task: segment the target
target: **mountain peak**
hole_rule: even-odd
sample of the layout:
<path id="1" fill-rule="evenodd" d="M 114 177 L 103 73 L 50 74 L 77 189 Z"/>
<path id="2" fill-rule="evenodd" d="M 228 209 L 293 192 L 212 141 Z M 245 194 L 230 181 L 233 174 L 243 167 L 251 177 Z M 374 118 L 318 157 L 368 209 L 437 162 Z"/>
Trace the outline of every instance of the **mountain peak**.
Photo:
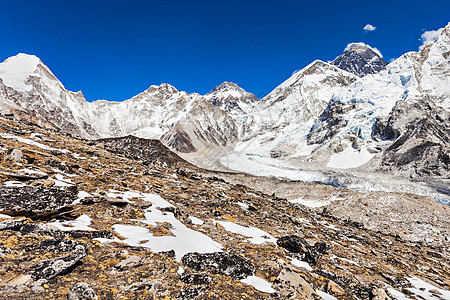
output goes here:
<path id="1" fill-rule="evenodd" d="M 179 92 L 176 88 L 171 85 L 167 83 L 163 83 L 160 85 L 152 85 L 145 91 L 147 92 L 154 93 L 156 92 L 166 94 L 175 94 Z"/>
<path id="2" fill-rule="evenodd" d="M 8 58 L 0 64 L 0 77 L 5 85 L 13 88 L 18 91 L 30 91 L 32 87 L 26 83 L 28 76 L 36 72 L 38 65 L 43 63 L 37 56 L 21 53 L 16 55 Z"/>
<path id="3" fill-rule="evenodd" d="M 217 86 L 211 91 L 205 95 L 206 98 L 213 101 L 213 102 L 218 101 L 224 101 L 241 100 L 251 98 L 258 99 L 254 95 L 246 91 L 235 83 L 226 81 Z"/>
<path id="4" fill-rule="evenodd" d="M 388 63 L 382 58 L 382 55 L 379 50 L 359 41 L 358 43 L 352 43 L 348 44 L 344 51 L 345 52 L 330 63 L 334 65 L 341 69 L 352 73 L 358 76 L 363 77 L 369 74 L 375 74 L 383 70 Z"/>

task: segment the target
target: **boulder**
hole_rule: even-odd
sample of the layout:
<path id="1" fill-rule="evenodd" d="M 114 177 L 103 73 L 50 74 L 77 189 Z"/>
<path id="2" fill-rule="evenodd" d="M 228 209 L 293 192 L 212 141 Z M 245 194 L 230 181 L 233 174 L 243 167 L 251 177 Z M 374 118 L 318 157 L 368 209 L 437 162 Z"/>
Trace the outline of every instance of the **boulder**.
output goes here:
<path id="1" fill-rule="evenodd" d="M 13 150 L 9 150 L 7 155 L 6 158 L 7 160 L 15 162 L 19 162 L 23 160 L 24 159 L 24 155 L 22 151 L 18 149 L 11 149 Z"/>
<path id="2" fill-rule="evenodd" d="M 299 254 L 301 260 L 305 261 L 312 264 L 316 264 L 319 258 L 324 254 L 328 253 L 328 248 L 329 248 L 327 244 L 322 242 L 317 242 L 314 246 L 310 246 L 306 240 L 295 235 L 290 235 L 281 238 L 277 240 L 277 245 L 284 248 L 290 252 Z"/>

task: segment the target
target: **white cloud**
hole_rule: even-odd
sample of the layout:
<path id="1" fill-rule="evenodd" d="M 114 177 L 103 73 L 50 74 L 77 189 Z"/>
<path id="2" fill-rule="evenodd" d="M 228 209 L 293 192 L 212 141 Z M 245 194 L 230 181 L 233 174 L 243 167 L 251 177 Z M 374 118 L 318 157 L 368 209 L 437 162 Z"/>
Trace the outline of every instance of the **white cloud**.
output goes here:
<path id="1" fill-rule="evenodd" d="M 372 31 L 376 30 L 376 27 L 370 24 L 366 24 L 368 25 L 365 25 L 363 29 L 367 32 L 368 31 Z"/>
<path id="2" fill-rule="evenodd" d="M 439 36 L 443 30 L 443 28 L 442 28 L 435 30 L 425 31 L 421 36 L 420 40 L 421 40 L 423 44 L 421 45 L 419 49 L 421 49 L 426 45 L 434 42 Z"/>

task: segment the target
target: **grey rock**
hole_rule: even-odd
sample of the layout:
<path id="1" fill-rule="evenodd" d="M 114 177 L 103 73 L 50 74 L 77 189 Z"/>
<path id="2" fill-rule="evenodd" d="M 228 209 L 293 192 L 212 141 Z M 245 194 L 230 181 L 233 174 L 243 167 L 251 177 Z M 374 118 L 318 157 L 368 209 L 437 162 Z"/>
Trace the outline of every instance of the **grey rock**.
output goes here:
<path id="1" fill-rule="evenodd" d="M 374 127 L 372 134 L 374 138 L 386 140 L 392 140 L 392 144 L 384 150 L 381 166 L 391 171 L 394 171 L 408 177 L 428 177 L 446 179 L 450 179 L 450 116 L 449 112 L 435 105 L 430 97 L 408 101 L 398 101 L 387 118 L 378 120 Z"/>
<path id="2" fill-rule="evenodd" d="M 85 283 L 76 283 L 69 291 L 67 297 L 68 300 L 98 299 L 96 294 L 95 292 L 89 284 Z"/>
<path id="3" fill-rule="evenodd" d="M 6 158 L 6 159 L 10 161 L 19 162 L 23 160 L 24 159 L 24 155 L 22 151 L 18 149 L 13 149 L 9 151 L 8 150 L 8 154 Z"/>
<path id="4" fill-rule="evenodd" d="M 312 286 L 299 274 L 288 268 L 284 268 L 280 273 L 272 285 L 274 289 L 278 291 L 279 294 L 282 299 L 323 299 L 317 294 L 316 294 Z"/>
<path id="5" fill-rule="evenodd" d="M 375 74 L 385 69 L 385 68 L 388 63 L 374 51 L 369 47 L 363 44 L 355 43 L 350 46 L 343 54 L 338 57 L 330 63 L 341 69 L 362 77 L 371 74 Z"/>
<path id="6" fill-rule="evenodd" d="M 81 260 L 86 254 L 87 246 L 83 244 L 79 244 L 71 254 L 53 259 L 39 262 L 33 269 L 30 274 L 30 275 L 33 280 L 46 279 L 50 279 L 68 270 Z"/>

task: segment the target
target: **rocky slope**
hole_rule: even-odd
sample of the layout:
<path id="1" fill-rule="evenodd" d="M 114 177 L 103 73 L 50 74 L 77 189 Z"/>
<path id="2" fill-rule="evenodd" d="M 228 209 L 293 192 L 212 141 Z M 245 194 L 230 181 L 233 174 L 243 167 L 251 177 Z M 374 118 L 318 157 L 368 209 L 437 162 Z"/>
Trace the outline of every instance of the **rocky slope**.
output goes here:
<path id="1" fill-rule="evenodd" d="M 450 255 L 448 249 L 450 209 L 428 198 L 398 193 L 362 193 L 315 183 L 291 182 L 239 174 L 205 171 L 187 164 L 158 142 L 129 137 L 91 142 L 72 138 L 28 122 L 0 117 L 0 214 L 0 294 L 2 298 L 17 299 L 199 299 L 373 299 L 447 299 L 450 295 Z M 327 202 L 331 205 L 314 209 L 302 205 L 310 200 Z M 297 197 L 288 201 L 271 193 L 276 190 L 291 193 Z M 419 226 L 420 232 L 410 231 Z"/>

